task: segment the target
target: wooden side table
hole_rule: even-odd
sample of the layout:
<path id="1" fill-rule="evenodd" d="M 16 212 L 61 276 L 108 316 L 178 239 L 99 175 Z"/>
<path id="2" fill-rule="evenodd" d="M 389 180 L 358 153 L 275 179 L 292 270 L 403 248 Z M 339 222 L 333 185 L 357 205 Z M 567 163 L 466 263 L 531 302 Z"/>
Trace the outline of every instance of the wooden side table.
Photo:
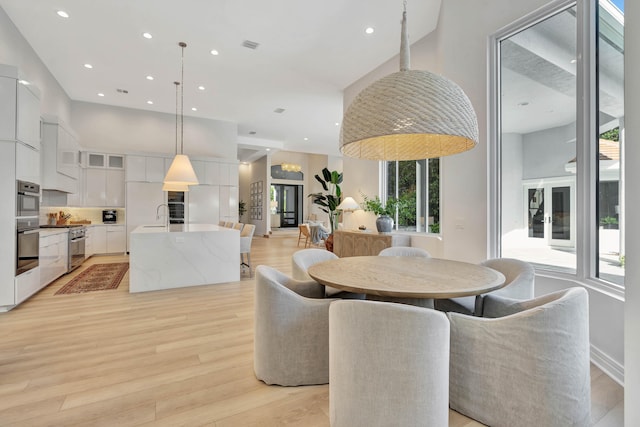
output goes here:
<path id="1" fill-rule="evenodd" d="M 394 246 L 411 246 L 411 237 L 407 235 L 391 233 L 385 233 L 354 231 L 338 230 L 334 232 L 333 251 L 338 257 L 367 256 L 372 256 L 377 255 L 383 249 Z"/>

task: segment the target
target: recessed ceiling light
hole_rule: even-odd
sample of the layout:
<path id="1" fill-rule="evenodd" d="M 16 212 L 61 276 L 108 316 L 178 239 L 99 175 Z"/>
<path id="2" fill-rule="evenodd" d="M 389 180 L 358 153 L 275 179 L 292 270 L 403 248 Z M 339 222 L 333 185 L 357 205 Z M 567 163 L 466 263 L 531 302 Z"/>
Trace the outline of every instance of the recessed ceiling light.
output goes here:
<path id="1" fill-rule="evenodd" d="M 26 80 L 24 80 L 20 79 L 22 80 L 17 81 L 21 84 L 25 86 L 31 85 L 30 84 L 30 82 Z"/>
<path id="2" fill-rule="evenodd" d="M 367 34 L 371 34 L 374 33 L 374 28 L 372 27 L 367 27 L 365 30 L 366 35 Z"/>
<path id="3" fill-rule="evenodd" d="M 266 151 L 269 152 L 270 150 L 270 148 L 266 148 Z"/>
<path id="4" fill-rule="evenodd" d="M 103 94 L 105 93 L 98 93 L 97 96 L 102 97 L 106 96 Z"/>
<path id="5" fill-rule="evenodd" d="M 305 140 L 303 141 L 307 141 L 310 139 L 306 137 L 302 138 Z"/>
<path id="6" fill-rule="evenodd" d="M 148 99 L 147 104 L 152 105 L 153 103 L 153 101 L 149 100 Z"/>
<path id="7" fill-rule="evenodd" d="M 149 33 L 148 32 L 144 32 L 143 34 L 142 32 L 142 36 L 147 39 L 152 39 L 153 36 Z"/>
<path id="8" fill-rule="evenodd" d="M 198 88 L 200 91 L 204 91 L 205 89 L 205 87 L 203 86 L 198 86 Z"/>
<path id="9" fill-rule="evenodd" d="M 570 63 L 573 64 L 577 63 L 577 59 L 573 58 L 575 59 L 571 59 Z"/>
<path id="10" fill-rule="evenodd" d="M 62 10 L 59 10 L 55 13 L 57 13 L 57 15 L 63 18 L 69 18 L 69 14 L 66 12 Z"/>
<path id="11" fill-rule="evenodd" d="M 210 51 L 211 54 L 215 56 L 219 55 L 219 52 L 215 49 L 214 49 Z"/>
<path id="12" fill-rule="evenodd" d="M 336 121 L 335 126 L 339 126 L 340 124 L 341 123 L 337 122 Z"/>
<path id="13" fill-rule="evenodd" d="M 193 111 L 197 111 L 197 108 L 196 107 L 192 107 L 191 110 Z"/>
<path id="14" fill-rule="evenodd" d="M 154 77 L 149 75 L 145 77 L 147 78 L 146 79 L 151 81 L 154 80 Z"/>
<path id="15" fill-rule="evenodd" d="M 84 63 L 84 67 L 88 69 L 92 69 L 94 67 L 90 64 L 86 63 L 85 65 Z"/>

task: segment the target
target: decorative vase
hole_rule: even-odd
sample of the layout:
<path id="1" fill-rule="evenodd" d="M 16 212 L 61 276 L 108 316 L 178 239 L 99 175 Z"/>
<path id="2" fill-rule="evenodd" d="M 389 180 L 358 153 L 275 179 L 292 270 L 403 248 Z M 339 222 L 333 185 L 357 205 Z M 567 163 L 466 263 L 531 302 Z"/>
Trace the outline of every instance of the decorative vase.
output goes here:
<path id="1" fill-rule="evenodd" d="M 376 220 L 376 227 L 378 232 L 381 233 L 389 233 L 391 232 L 393 228 L 394 222 L 393 218 L 387 215 L 380 215 Z"/>
<path id="2" fill-rule="evenodd" d="M 325 241 L 325 246 L 328 252 L 333 252 L 333 233 L 329 235 Z"/>

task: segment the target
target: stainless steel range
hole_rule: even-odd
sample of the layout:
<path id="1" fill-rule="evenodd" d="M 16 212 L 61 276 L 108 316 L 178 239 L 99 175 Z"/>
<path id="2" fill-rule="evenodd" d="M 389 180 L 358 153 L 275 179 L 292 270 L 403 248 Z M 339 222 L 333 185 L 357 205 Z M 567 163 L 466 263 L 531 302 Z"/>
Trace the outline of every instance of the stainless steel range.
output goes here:
<path id="1" fill-rule="evenodd" d="M 86 227 L 82 225 L 41 225 L 40 228 L 69 228 L 68 239 L 68 250 L 67 273 L 72 271 L 81 265 L 85 259 L 85 251 Z"/>

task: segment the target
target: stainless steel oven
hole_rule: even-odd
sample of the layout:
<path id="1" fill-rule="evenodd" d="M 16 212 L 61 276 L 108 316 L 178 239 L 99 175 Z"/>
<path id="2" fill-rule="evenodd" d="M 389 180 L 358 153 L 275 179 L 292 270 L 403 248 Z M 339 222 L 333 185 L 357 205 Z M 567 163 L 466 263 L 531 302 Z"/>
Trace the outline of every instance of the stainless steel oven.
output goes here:
<path id="1" fill-rule="evenodd" d="M 85 258 L 86 227 L 82 226 L 77 227 L 69 227 L 68 264 L 67 272 L 69 272 L 80 266 L 84 262 Z"/>
<path id="2" fill-rule="evenodd" d="M 180 191 L 169 191 L 167 199 L 168 203 L 169 217 L 169 224 L 184 224 L 185 220 L 185 196 L 184 192 Z"/>
<path id="3" fill-rule="evenodd" d="M 16 276 L 39 266 L 39 232 L 38 217 L 32 217 L 30 218 L 18 218 L 16 221 L 16 232 L 17 236 L 16 243 Z"/>
<path id="4" fill-rule="evenodd" d="M 16 182 L 17 192 L 16 203 L 17 201 L 16 214 L 17 217 L 36 217 L 39 215 L 40 201 L 40 186 L 37 184 L 18 180 Z"/>

